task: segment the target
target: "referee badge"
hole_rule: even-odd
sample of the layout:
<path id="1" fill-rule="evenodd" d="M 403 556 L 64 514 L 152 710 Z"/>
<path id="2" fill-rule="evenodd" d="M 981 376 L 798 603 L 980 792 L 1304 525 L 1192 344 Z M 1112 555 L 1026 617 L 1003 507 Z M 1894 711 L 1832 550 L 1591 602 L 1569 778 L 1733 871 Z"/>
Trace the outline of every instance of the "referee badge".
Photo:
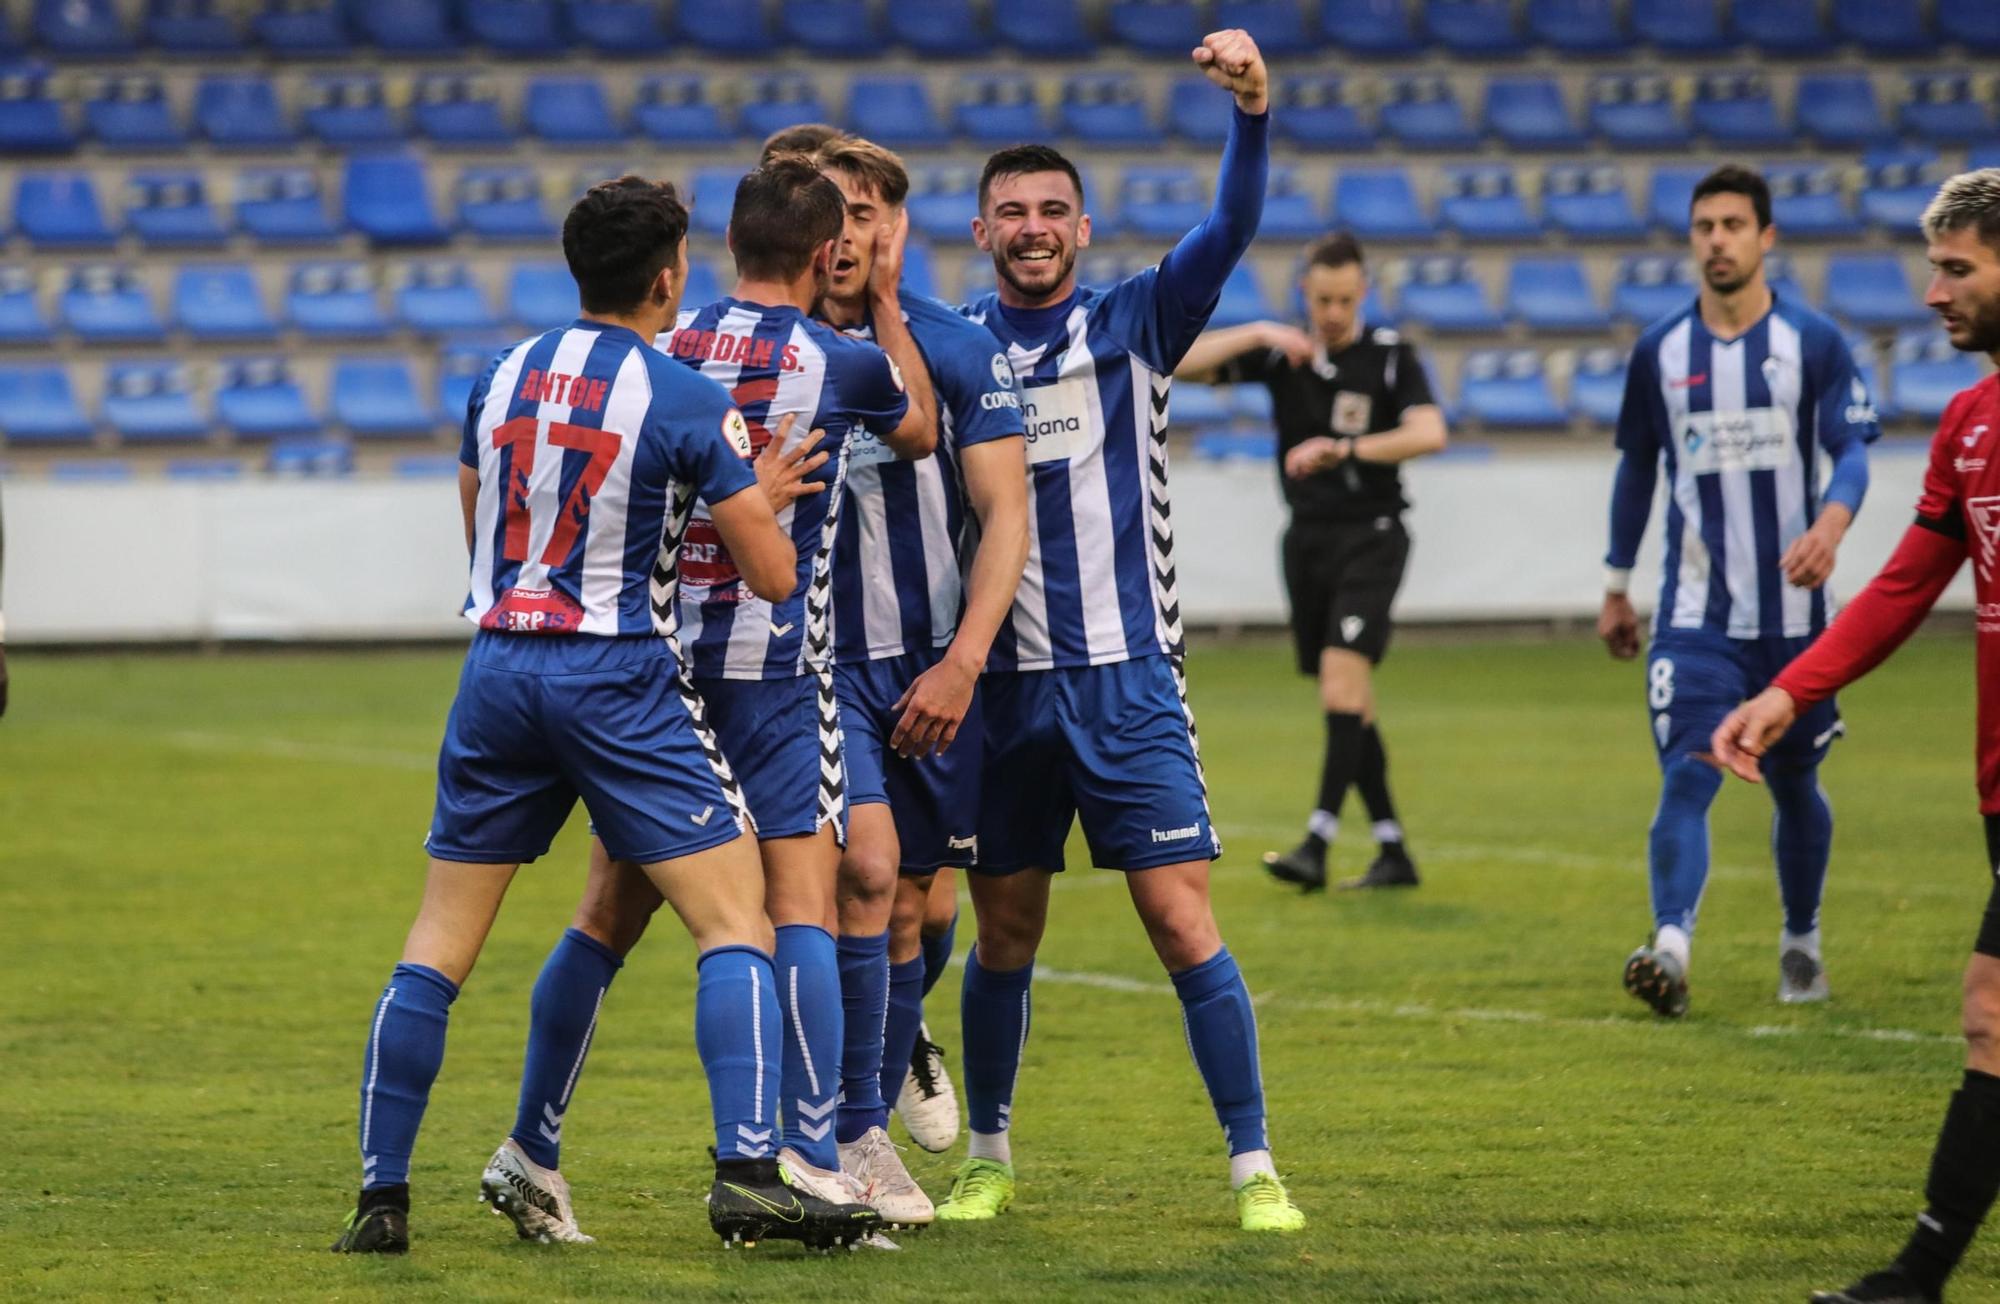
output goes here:
<path id="1" fill-rule="evenodd" d="M 1335 394 L 1331 417 L 1331 427 L 1336 434 L 1347 436 L 1357 436 L 1368 433 L 1372 415 L 1372 399 L 1368 394 L 1349 391 L 1340 391 Z"/>

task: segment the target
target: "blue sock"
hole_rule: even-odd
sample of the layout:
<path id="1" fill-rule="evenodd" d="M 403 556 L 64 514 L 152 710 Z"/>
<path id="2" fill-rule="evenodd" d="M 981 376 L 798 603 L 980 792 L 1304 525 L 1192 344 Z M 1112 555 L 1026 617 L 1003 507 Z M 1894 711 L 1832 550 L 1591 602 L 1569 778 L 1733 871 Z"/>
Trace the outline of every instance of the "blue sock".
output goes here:
<path id="1" fill-rule="evenodd" d="M 923 997 L 927 962 L 920 956 L 902 963 L 890 965 L 879 1089 L 886 1105 L 893 1105 L 905 1081 L 923 1018 Z"/>
<path id="2" fill-rule="evenodd" d="M 776 928 L 775 966 L 778 998 L 784 1018 L 782 1056 L 783 1144 L 794 1148 L 809 1164 L 826 1169 L 839 1168 L 833 1116 L 839 1097 L 843 1031 L 843 1016 L 839 964 L 834 939 L 825 929 L 811 925 L 787 925 Z"/>
<path id="3" fill-rule="evenodd" d="M 1689 757 L 1678 757 L 1665 766 L 1660 802 L 1649 836 L 1649 858 L 1655 926 L 1674 926 L 1692 934 L 1709 866 L 1708 810 L 1721 784 L 1721 773 L 1707 764 Z"/>
<path id="4" fill-rule="evenodd" d="M 921 996 L 926 998 L 945 972 L 953 953 L 958 915 L 955 910 L 951 920 L 943 932 L 935 936 L 927 936 L 922 939 L 923 982 Z"/>
<path id="5" fill-rule="evenodd" d="M 431 1088 L 443 1058 L 449 1007 L 459 992 L 458 986 L 440 973 L 423 965 L 397 964 L 375 1008 L 363 1066 L 359 1135 L 364 1189 L 407 1184 L 410 1158 Z"/>
<path id="6" fill-rule="evenodd" d="M 718 1158 L 761 1158 L 773 1155 L 779 1099 L 782 1034 L 771 957 L 748 946 L 723 946 L 702 953 L 697 962 L 698 981 L 695 1012 L 695 1041 L 708 1083 Z"/>
<path id="7" fill-rule="evenodd" d="M 1205 962 L 1170 976 L 1183 1008 L 1184 1029 L 1191 1055 L 1208 1091 L 1231 1154 L 1268 1149 L 1256 1021 L 1248 992 L 1236 962 L 1225 947 Z"/>
<path id="8" fill-rule="evenodd" d="M 887 1126 L 888 1108 L 882 1097 L 880 1083 L 883 1061 L 889 967 L 887 930 L 873 937 L 841 937 L 836 941 L 844 1018 L 841 1075 L 842 1097 L 837 1116 L 836 1137 L 842 1144 L 858 1140 L 869 1128 Z"/>
<path id="9" fill-rule="evenodd" d="M 531 1016 L 516 1119 L 510 1135 L 532 1161 L 547 1169 L 558 1169 L 563 1120 L 593 1036 L 599 1010 L 610 983 L 624 961 L 607 946 L 574 927 L 565 932 L 545 962 L 531 995 Z"/>
<path id="10" fill-rule="evenodd" d="M 1033 963 L 1012 971 L 990 971 L 980 965 L 976 944 L 967 959 L 961 998 L 963 1053 L 970 1130 L 991 1135 L 1006 1131 L 1010 1123 L 1012 1097 L 1030 1022 Z"/>
<path id="11" fill-rule="evenodd" d="M 1818 779 L 1816 766 L 1788 767 L 1772 764 L 1765 767 L 1764 777 L 1774 803 L 1773 846 L 1787 932 L 1799 937 L 1815 929 L 1829 860 L 1833 830 L 1833 812 Z"/>

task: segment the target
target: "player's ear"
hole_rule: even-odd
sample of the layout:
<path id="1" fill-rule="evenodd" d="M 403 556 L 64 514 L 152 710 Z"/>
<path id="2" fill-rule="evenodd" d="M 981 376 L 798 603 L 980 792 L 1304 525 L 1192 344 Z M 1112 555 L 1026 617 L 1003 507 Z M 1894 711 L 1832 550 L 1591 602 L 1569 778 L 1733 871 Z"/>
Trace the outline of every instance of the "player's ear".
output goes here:
<path id="1" fill-rule="evenodd" d="M 1078 219 L 1077 234 L 1077 245 L 1079 249 L 1089 247 L 1091 240 L 1091 218 L 1087 212 Z"/>
<path id="2" fill-rule="evenodd" d="M 983 218 L 979 216 L 974 216 L 971 221 L 971 231 L 976 247 L 983 252 L 991 252 L 990 235 Z"/>
<path id="3" fill-rule="evenodd" d="M 1774 222 L 1764 226 L 1759 232 L 1760 248 L 1766 254 L 1774 248 L 1777 236 L 1777 229 Z"/>

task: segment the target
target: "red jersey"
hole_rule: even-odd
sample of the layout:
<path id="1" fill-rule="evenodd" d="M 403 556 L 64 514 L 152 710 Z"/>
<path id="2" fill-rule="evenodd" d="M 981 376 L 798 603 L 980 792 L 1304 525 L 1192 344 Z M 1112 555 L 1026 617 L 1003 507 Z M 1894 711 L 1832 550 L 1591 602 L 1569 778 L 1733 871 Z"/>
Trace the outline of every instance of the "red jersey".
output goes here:
<path id="1" fill-rule="evenodd" d="M 1976 675 L 1978 696 L 1978 786 L 1983 814 L 2000 814 L 2000 376 L 1991 376 L 1958 394 L 1945 411 L 1933 444 L 1915 522 L 1883 569 L 1844 610 L 1816 642 L 1774 680 L 1802 706 L 1823 699 L 1880 663 L 1914 631 L 1968 556 L 1973 560 L 1977 619 Z"/>

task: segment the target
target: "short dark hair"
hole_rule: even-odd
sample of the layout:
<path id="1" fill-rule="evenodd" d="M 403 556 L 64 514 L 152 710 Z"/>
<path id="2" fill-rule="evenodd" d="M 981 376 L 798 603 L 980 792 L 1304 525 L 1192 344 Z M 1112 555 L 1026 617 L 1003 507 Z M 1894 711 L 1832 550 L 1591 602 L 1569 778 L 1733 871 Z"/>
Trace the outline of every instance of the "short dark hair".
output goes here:
<path id="1" fill-rule="evenodd" d="M 901 159 L 893 152 L 866 139 L 846 136 L 819 147 L 814 156 L 821 169 L 839 173 L 872 192 L 886 205 L 895 206 L 905 202 L 910 188 L 908 172 Z"/>
<path id="2" fill-rule="evenodd" d="M 1306 248 L 1305 259 L 1307 268 L 1318 266 L 1334 269 L 1352 265 L 1365 268 L 1363 252 L 1357 238 L 1345 231 L 1335 231 L 1313 241 Z"/>
<path id="3" fill-rule="evenodd" d="M 1084 187 L 1078 170 L 1066 157 L 1052 147 L 1040 145 L 1017 145 L 1000 150 L 991 155 L 985 163 L 979 182 L 977 195 L 979 207 L 983 210 L 993 181 L 997 179 L 1051 171 L 1065 173 L 1077 191 L 1080 208 L 1083 201 Z"/>
<path id="4" fill-rule="evenodd" d="M 737 186 L 729 225 L 730 241 L 739 276 L 788 282 L 802 274 L 810 265 L 815 251 L 841 236 L 845 224 L 846 202 L 836 183 L 824 176 L 811 156 L 781 153 L 744 176 Z"/>
<path id="5" fill-rule="evenodd" d="M 688 214 L 672 183 L 628 175 L 593 185 L 574 205 L 563 222 L 562 245 L 569 269 L 577 284 L 581 308 L 592 313 L 626 313 L 640 307 L 662 270 L 675 265 L 680 245 L 688 230 Z"/>
<path id="6" fill-rule="evenodd" d="M 1713 170 L 1694 187 L 1690 202 L 1690 214 L 1694 204 L 1707 197 L 1719 194 L 1740 194 L 1750 199 L 1760 230 L 1771 225 L 1772 213 L 1770 190 L 1764 178 L 1755 170 L 1736 164 L 1727 164 Z"/>
<path id="7" fill-rule="evenodd" d="M 759 162 L 767 162 L 776 155 L 786 153 L 813 153 L 829 143 L 846 139 L 850 134 L 842 129 L 825 123 L 805 123 L 783 128 L 771 134 L 764 142 L 760 150 Z"/>

